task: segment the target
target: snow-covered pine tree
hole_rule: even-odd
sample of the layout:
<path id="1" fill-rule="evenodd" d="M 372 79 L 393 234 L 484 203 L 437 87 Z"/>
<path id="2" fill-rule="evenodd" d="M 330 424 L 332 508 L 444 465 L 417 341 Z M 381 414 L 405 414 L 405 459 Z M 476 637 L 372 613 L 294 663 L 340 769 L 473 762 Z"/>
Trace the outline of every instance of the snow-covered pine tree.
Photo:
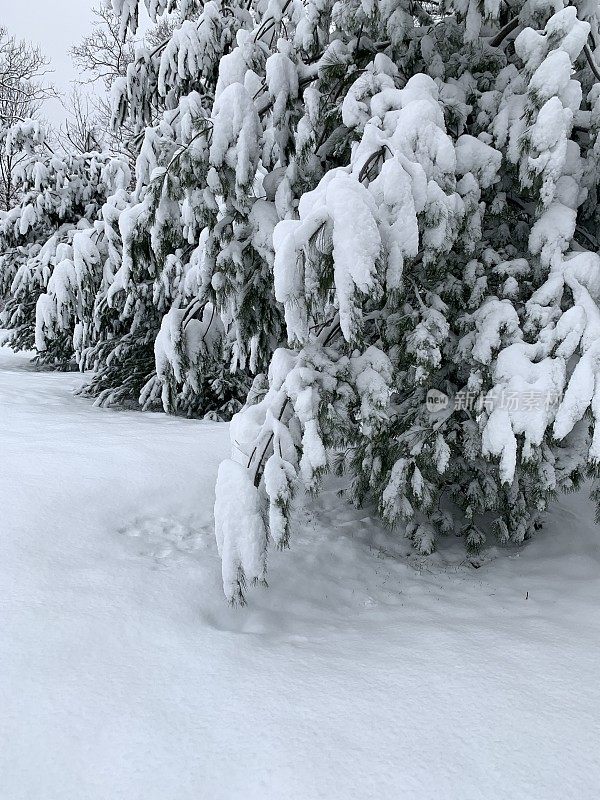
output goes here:
<path id="1" fill-rule="evenodd" d="M 598 460 L 600 400 L 597 372 L 598 275 L 597 232 L 600 70 L 594 56 L 598 34 L 597 3 L 461 1 L 443 3 L 286 0 L 244 5 L 147 0 L 150 14 L 176 10 L 182 17 L 156 66 L 157 54 L 145 55 L 117 93 L 119 109 L 133 102 L 142 125 L 153 92 L 167 98 L 163 122 L 147 131 L 138 170 L 139 220 L 162 242 L 161 228 L 178 234 L 168 247 L 182 262 L 183 286 L 195 285 L 172 302 L 175 310 L 163 325 L 158 352 L 162 380 L 180 385 L 196 367 L 185 325 L 214 307 L 236 362 L 260 369 L 279 337 L 276 300 L 283 307 L 288 345 L 275 350 L 267 377 L 258 375 L 245 408 L 231 423 L 232 455 L 220 468 L 215 513 L 225 592 L 231 601 L 242 601 L 245 582 L 264 580 L 267 544 L 287 545 L 292 497 L 299 488 L 314 491 L 327 470 L 336 467 L 347 476 L 350 495 L 358 501 L 374 500 L 388 523 L 401 523 L 422 553 L 433 550 L 438 534 L 463 533 L 470 548 L 480 548 L 491 522 L 502 540 L 523 541 L 539 525 L 550 498 L 577 485 Z M 125 27 L 136 22 L 138 0 L 111 0 Z M 425 399 L 434 388 L 451 398 L 449 407 L 432 414 Z M 209 15 L 217 35 L 196 44 Z M 210 80 L 203 54 L 212 52 Z M 244 307 L 250 286 L 257 292 Z"/>
<path id="2" fill-rule="evenodd" d="M 103 277 L 104 225 L 100 213 L 108 197 L 125 191 L 131 177 L 126 162 L 101 153 L 69 154 L 54 152 L 45 142 L 45 132 L 38 122 L 26 120 L 13 126 L 6 137 L 5 147 L 25 154 L 15 177 L 21 198 L 18 205 L 0 216 L 0 285 L 4 306 L 0 320 L 0 325 L 9 330 L 9 344 L 16 349 L 37 349 L 36 362 L 47 366 L 64 367 L 73 363 L 77 341 L 73 342 L 74 332 L 79 337 L 84 326 L 88 326 L 95 298 Z"/>
<path id="3" fill-rule="evenodd" d="M 203 287 L 205 246 L 199 246 L 200 232 L 207 222 L 204 195 L 207 171 L 203 135 L 208 124 L 208 111 L 216 84 L 219 59 L 235 35 L 236 25 L 231 12 L 209 3 L 204 13 L 189 3 L 160 26 L 167 36 L 159 45 L 140 44 L 125 77 L 113 85 L 116 127 L 126 122 L 134 130 L 140 150 L 136 171 L 136 188 L 128 207 L 118 218 L 123 253 L 111 283 L 96 302 L 95 327 L 101 331 L 98 344 L 86 354 L 87 363 L 94 366 L 95 374 L 88 391 L 102 402 L 140 402 L 145 408 L 161 401 L 167 410 L 190 414 L 218 410 L 230 416 L 247 390 L 243 376 L 231 375 L 225 350 L 225 330 Z M 115 3 L 115 12 L 123 14 L 124 28 L 136 27 L 134 6 Z M 148 9 L 155 20 L 165 5 Z"/>
<path id="4" fill-rule="evenodd" d="M 136 276 L 129 268 L 116 277 L 114 299 L 123 308 L 132 309 L 142 302 L 144 311 L 121 340 L 111 334 L 112 345 L 132 359 L 147 359 L 150 341 L 155 341 L 156 376 L 141 390 L 143 404 L 161 395 L 166 410 L 193 411 L 223 408 L 221 396 L 229 395 L 225 410 L 235 410 L 234 398 L 246 395 L 249 376 L 265 369 L 276 346 L 284 340 L 282 306 L 275 301 L 273 289 L 273 230 L 278 221 L 292 214 L 302 192 L 315 186 L 325 166 L 348 163 L 351 140 L 340 125 L 343 90 L 372 58 L 372 47 L 367 39 L 344 45 L 330 29 L 331 9 L 306 14 L 302 5 L 249 2 L 216 2 L 145 3 L 152 18 L 167 10 L 172 33 L 161 46 L 139 48 L 126 78 L 114 84 L 115 122 L 135 125 L 143 138 L 137 171 L 138 183 L 134 199 L 136 220 L 127 233 L 147 255 L 136 257 Z M 123 31 L 136 25 L 138 3 L 116 0 L 111 4 L 123 21 Z M 97 372 L 96 383 L 114 384 L 114 358 Z M 279 36 L 285 26 L 289 37 Z"/>

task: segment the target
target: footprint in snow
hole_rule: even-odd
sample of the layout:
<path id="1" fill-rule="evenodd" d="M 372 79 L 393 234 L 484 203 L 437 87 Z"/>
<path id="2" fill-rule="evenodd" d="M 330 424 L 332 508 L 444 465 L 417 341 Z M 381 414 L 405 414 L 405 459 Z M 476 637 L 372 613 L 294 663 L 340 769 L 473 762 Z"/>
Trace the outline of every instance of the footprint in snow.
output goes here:
<path id="1" fill-rule="evenodd" d="M 192 518 L 180 518 L 173 516 L 138 518 L 118 530 L 120 534 L 137 540 L 139 555 L 150 557 L 161 563 L 166 560 L 208 549 L 212 542 L 212 532 L 207 524 L 202 524 Z"/>

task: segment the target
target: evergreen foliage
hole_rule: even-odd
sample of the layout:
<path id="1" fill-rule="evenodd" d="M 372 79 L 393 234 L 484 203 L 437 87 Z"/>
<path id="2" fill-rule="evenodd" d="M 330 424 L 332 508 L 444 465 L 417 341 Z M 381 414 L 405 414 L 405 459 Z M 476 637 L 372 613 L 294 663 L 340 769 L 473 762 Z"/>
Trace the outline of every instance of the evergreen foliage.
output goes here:
<path id="1" fill-rule="evenodd" d="M 595 61 L 600 11 L 594 3 L 413 0 L 232 0 L 144 0 L 152 21 L 168 20 L 164 42 L 139 45 L 125 75 L 113 83 L 114 125 L 132 129 L 138 149 L 134 187 L 128 193 L 123 173 L 107 201 L 70 203 L 86 221 L 64 231 L 58 210 L 43 246 L 26 201 L 1 222 L 35 248 L 14 258 L 2 274 L 4 290 L 12 286 L 7 312 L 16 345 L 31 346 L 33 307 L 37 307 L 37 345 L 63 359 L 61 337 L 74 334 L 79 365 L 95 372 L 88 391 L 104 403 L 139 403 L 177 413 L 232 417 L 232 456 L 219 469 L 215 514 L 225 593 L 232 602 L 243 602 L 246 583 L 265 581 L 267 545 L 288 546 L 294 496 L 316 490 L 327 471 L 345 475 L 348 495 L 357 503 L 373 502 L 389 525 L 401 525 L 421 553 L 431 553 L 439 536 L 455 532 L 475 551 L 493 528 L 501 541 L 523 542 L 540 526 L 549 501 L 597 471 L 600 458 L 600 258 L 597 253 L 600 107 L 600 70 Z M 136 32 L 140 0 L 106 0 L 120 20 L 122 36 Z M 449 398 L 436 411 L 427 398 Z M 99 194 L 106 194 L 110 181 L 102 177 Z"/>
<path id="2" fill-rule="evenodd" d="M 84 329 L 88 330 L 97 292 L 102 284 L 105 241 L 102 211 L 107 199 L 124 193 L 131 176 L 126 162 L 101 153 L 67 154 L 54 152 L 46 142 L 44 130 L 38 122 L 23 120 L 9 130 L 4 143 L 6 152 L 17 152 L 22 156 L 14 179 L 21 201 L 7 212 L 0 214 L 0 295 L 4 300 L 0 325 L 10 330 L 8 343 L 16 349 L 38 349 L 37 361 L 42 365 L 61 368 L 69 367 L 75 360 L 75 351 Z"/>

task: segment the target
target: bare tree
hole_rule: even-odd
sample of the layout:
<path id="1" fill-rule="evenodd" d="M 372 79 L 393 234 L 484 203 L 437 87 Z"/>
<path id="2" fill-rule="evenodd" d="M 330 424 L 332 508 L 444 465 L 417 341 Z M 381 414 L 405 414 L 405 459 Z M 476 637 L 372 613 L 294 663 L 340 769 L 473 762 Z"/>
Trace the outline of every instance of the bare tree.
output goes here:
<path id="1" fill-rule="evenodd" d="M 94 17 L 92 24 L 93 31 L 83 38 L 81 42 L 72 48 L 71 54 L 75 63 L 85 76 L 80 79 L 80 83 L 94 83 L 99 80 L 103 81 L 106 91 L 109 91 L 115 79 L 126 74 L 127 67 L 134 57 L 134 40 L 130 35 L 122 42 L 119 32 L 119 21 L 111 10 L 103 4 L 92 10 Z"/>
<path id="2" fill-rule="evenodd" d="M 133 165 L 137 156 L 139 139 L 132 127 L 126 123 L 114 131 L 111 124 L 112 112 L 109 96 L 112 85 L 117 78 L 126 77 L 128 65 L 135 59 L 135 48 L 139 40 L 128 34 L 123 42 L 121 35 L 119 18 L 103 4 L 93 10 L 92 32 L 71 50 L 71 55 L 82 76 L 78 82 L 82 87 L 100 82 L 104 84 L 105 93 L 94 92 L 89 101 L 85 102 L 81 93 L 70 96 L 67 108 L 70 118 L 65 127 L 72 126 L 69 136 L 63 129 L 62 140 L 74 138 L 81 142 L 83 131 L 93 130 L 95 141 L 101 141 L 112 153 L 129 156 Z M 144 41 L 151 49 L 162 50 L 176 23 L 166 17 L 144 34 Z M 87 119 L 83 125 L 83 116 Z"/>
<path id="3" fill-rule="evenodd" d="M 114 132 L 111 125 L 111 108 L 109 98 L 110 89 L 115 80 L 126 75 L 128 65 L 134 60 L 135 42 L 131 34 L 122 42 L 118 19 L 110 9 L 103 4 L 93 10 L 92 32 L 71 49 L 71 55 L 82 76 L 77 83 L 81 86 L 103 83 L 104 92 L 95 92 L 90 96 L 75 88 L 66 105 L 69 118 L 60 134 L 64 145 L 66 139 L 74 146 L 74 140 L 80 143 L 90 134 L 97 147 L 100 143 L 116 154 L 124 154 L 135 160 L 135 153 L 130 146 L 133 132 L 125 126 Z"/>
<path id="4" fill-rule="evenodd" d="M 73 150 L 80 153 L 88 153 L 94 150 L 102 150 L 103 130 L 102 122 L 99 117 L 97 108 L 87 94 L 82 93 L 79 87 L 75 85 L 64 104 L 68 116 L 57 135 L 57 139 L 65 150 Z"/>
<path id="5" fill-rule="evenodd" d="M 39 49 L 22 40 L 18 40 L 9 34 L 5 27 L 0 27 L 0 207 L 8 210 L 16 200 L 16 191 L 14 183 L 14 173 L 23 156 L 5 152 L 3 142 L 6 131 L 16 123 L 27 118 L 35 118 L 39 113 L 42 103 L 50 97 L 55 96 L 54 90 L 46 81 L 49 62 Z"/>

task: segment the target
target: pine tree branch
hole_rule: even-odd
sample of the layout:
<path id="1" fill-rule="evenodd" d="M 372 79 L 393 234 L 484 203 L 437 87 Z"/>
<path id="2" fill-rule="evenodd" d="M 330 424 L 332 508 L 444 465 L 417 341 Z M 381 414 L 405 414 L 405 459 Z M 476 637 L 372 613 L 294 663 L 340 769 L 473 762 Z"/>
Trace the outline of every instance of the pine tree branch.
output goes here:
<path id="1" fill-rule="evenodd" d="M 520 21 L 518 16 L 511 19 L 489 42 L 490 47 L 498 47 L 504 40 L 508 36 L 520 25 Z"/>
<path id="2" fill-rule="evenodd" d="M 600 80 L 600 70 L 598 66 L 595 61 L 592 51 L 587 42 L 584 46 L 583 51 L 585 55 L 591 69 L 594 75 L 599 82 Z"/>
<path id="3" fill-rule="evenodd" d="M 339 320 L 339 314 L 336 314 L 334 318 L 321 326 L 321 330 L 317 338 L 317 343 L 324 347 L 328 346 L 335 335 L 341 331 Z M 274 438 L 274 431 L 271 431 L 267 437 L 259 458 L 256 463 L 253 480 L 254 485 L 257 489 L 260 484 L 264 470 L 265 459 Z M 286 396 L 276 417 L 279 422 L 282 418 L 290 402 L 290 397 Z M 257 443 L 250 456 L 246 467 L 250 469 L 255 456 L 259 449 L 261 443 Z"/>
<path id="4" fill-rule="evenodd" d="M 260 457 L 258 460 L 254 476 L 253 483 L 257 489 L 260 483 L 264 469 L 261 469 L 264 463 L 266 455 L 274 437 L 274 431 L 272 430 L 267 438 Z M 280 422 L 290 402 L 289 396 L 286 396 L 283 402 L 280 410 L 276 418 Z M 248 463 L 248 468 L 250 467 L 253 456 L 257 449 L 256 447 Z"/>

